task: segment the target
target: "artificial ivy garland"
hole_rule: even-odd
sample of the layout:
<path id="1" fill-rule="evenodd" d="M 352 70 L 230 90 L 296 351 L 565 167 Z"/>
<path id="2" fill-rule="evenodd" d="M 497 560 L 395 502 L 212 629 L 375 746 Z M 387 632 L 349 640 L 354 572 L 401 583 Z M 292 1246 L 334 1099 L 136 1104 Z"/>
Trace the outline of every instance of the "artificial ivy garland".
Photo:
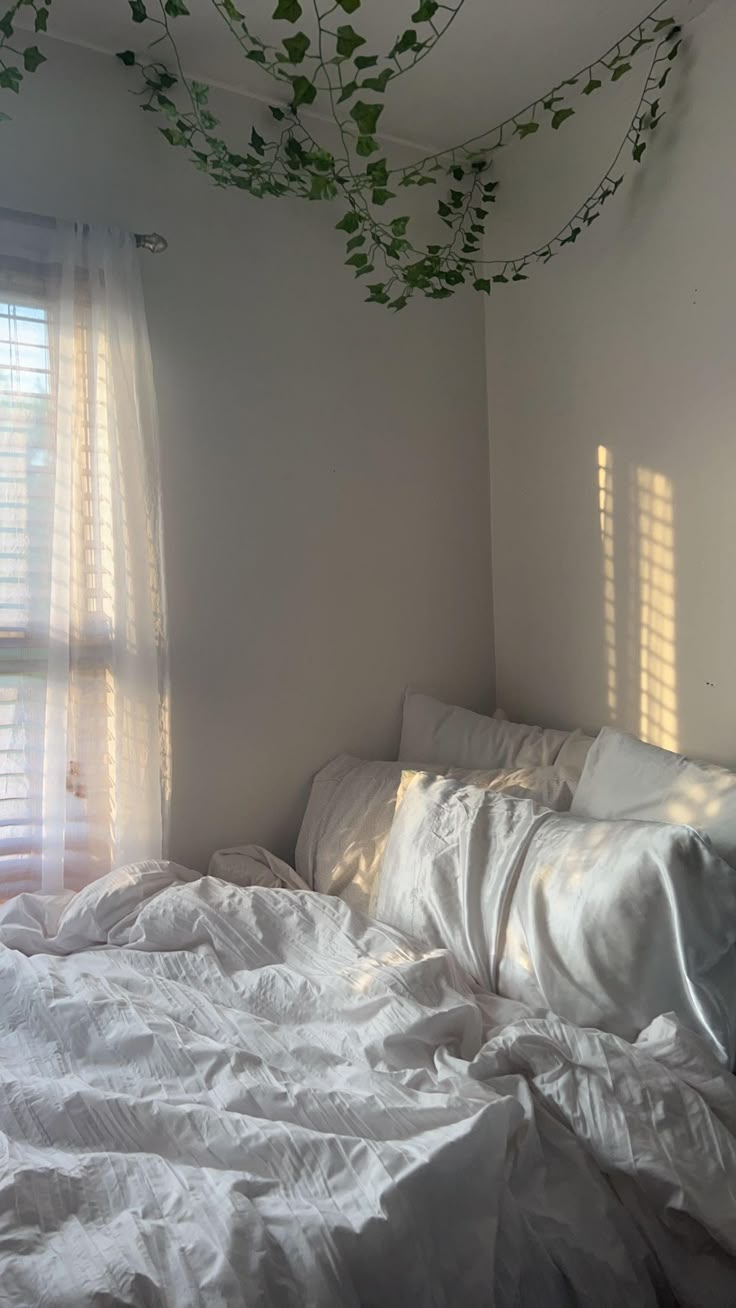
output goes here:
<path id="1" fill-rule="evenodd" d="M 185 75 L 176 45 L 175 23 L 190 14 L 183 0 L 128 0 L 133 22 L 153 26 L 155 58 L 143 59 L 128 49 L 117 56 L 125 66 L 137 69 L 142 80 L 142 109 L 163 115 L 168 121 L 160 130 L 170 145 L 185 150 L 196 167 L 221 187 L 237 187 L 257 197 L 295 195 L 314 201 L 341 198 L 346 208 L 336 227 L 346 236 L 346 263 L 358 278 L 376 276 L 367 283 L 368 301 L 401 310 L 416 291 L 435 299 L 447 298 L 463 283 L 489 294 L 493 284 L 525 281 L 533 264 L 548 261 L 596 220 L 604 203 L 619 189 L 628 152 L 639 163 L 647 147 L 647 135 L 662 121 L 661 95 L 681 45 L 681 28 L 674 18 L 660 15 L 664 0 L 605 54 L 503 122 L 469 140 L 400 168 L 390 167 L 377 134 L 387 88 L 429 55 L 461 10 L 465 0 L 419 0 L 409 28 L 399 35 L 385 56 L 367 52 L 367 42 L 350 20 L 363 0 L 311 0 L 318 35 L 315 41 L 300 26 L 305 0 L 278 0 L 272 18 L 287 24 L 291 32 L 275 47 L 256 36 L 233 0 L 210 0 L 244 56 L 288 88 L 288 102 L 270 107 L 279 133 L 268 141 L 253 127 L 246 151 L 234 152 L 218 132 L 220 123 L 209 106 L 209 86 Z M 644 87 L 617 154 L 596 186 L 560 231 L 539 247 L 513 260 L 482 257 L 487 218 L 499 184 L 492 174 L 497 152 L 513 140 L 534 136 L 544 124 L 556 131 L 577 112 L 572 100 L 593 95 L 606 81 L 616 82 L 631 72 L 639 59 L 649 62 Z M 33 73 L 46 58 L 35 44 L 19 48 L 16 18 L 23 8 L 34 11 L 36 32 L 45 32 L 53 0 L 15 0 L 0 19 L 0 89 L 18 92 L 25 73 Z M 382 211 L 406 188 L 435 185 L 448 179 L 449 187 L 437 205 L 438 216 L 451 233 L 445 243 L 419 246 L 412 241 L 410 216 L 390 217 Z M 320 94 L 326 96 L 341 141 L 337 154 L 319 143 L 303 113 Z"/>

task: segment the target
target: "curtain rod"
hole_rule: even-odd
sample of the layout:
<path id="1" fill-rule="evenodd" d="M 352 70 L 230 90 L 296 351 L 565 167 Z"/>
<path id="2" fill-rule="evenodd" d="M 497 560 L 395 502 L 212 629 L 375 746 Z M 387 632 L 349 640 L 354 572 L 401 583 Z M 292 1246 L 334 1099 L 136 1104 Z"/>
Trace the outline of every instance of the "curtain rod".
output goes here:
<path id="1" fill-rule="evenodd" d="M 166 251 L 168 247 L 168 242 L 163 236 L 156 232 L 150 233 L 134 233 L 134 240 L 137 248 L 146 250 L 151 253 L 156 254 Z M 53 226 L 56 220 L 47 216 L 0 208 L 0 219 L 31 222 L 43 226 Z"/>

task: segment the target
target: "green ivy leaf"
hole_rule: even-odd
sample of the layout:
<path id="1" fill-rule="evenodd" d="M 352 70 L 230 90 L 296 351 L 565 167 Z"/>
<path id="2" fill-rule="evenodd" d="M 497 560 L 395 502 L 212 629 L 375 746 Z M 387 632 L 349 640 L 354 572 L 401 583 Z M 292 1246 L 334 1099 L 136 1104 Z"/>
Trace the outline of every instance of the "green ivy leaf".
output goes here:
<path id="1" fill-rule="evenodd" d="M 390 54 L 395 55 L 405 53 L 414 49 L 418 44 L 417 33 L 412 29 L 408 29 L 397 39 Z"/>
<path id="2" fill-rule="evenodd" d="M 132 20 L 137 23 L 142 23 L 146 21 L 148 17 L 146 7 L 142 0 L 129 0 Z"/>
<path id="3" fill-rule="evenodd" d="M 166 0 L 165 9 L 167 15 L 174 18 L 182 16 L 189 16 L 190 12 L 182 0 Z"/>
<path id="4" fill-rule="evenodd" d="M 265 141 L 253 126 L 250 138 L 250 146 L 256 153 L 262 156 L 264 153 L 265 145 Z"/>
<path id="5" fill-rule="evenodd" d="M 385 188 L 377 188 L 372 191 L 372 200 L 375 205 L 380 206 L 384 204 L 389 200 L 395 197 L 395 193 Z"/>
<path id="6" fill-rule="evenodd" d="M 568 107 L 555 111 L 552 117 L 551 124 L 552 128 L 556 130 L 568 119 L 575 114 L 574 108 Z"/>
<path id="7" fill-rule="evenodd" d="M 379 76 L 364 79 L 362 83 L 362 87 L 380 93 L 384 93 L 389 82 L 394 75 L 391 69 L 387 67 Z"/>
<path id="8" fill-rule="evenodd" d="M 302 15 L 302 9 L 299 0 L 278 0 L 278 4 L 272 15 L 273 19 L 291 22 L 296 22 Z"/>
<path id="9" fill-rule="evenodd" d="M 356 153 L 362 157 L 368 157 L 378 149 L 378 143 L 373 136 L 360 136 L 356 144 Z"/>
<path id="10" fill-rule="evenodd" d="M 358 85 L 357 81 L 352 81 L 345 85 L 336 103 L 341 103 L 352 97 L 358 90 Z"/>
<path id="11" fill-rule="evenodd" d="M 365 43 L 365 38 L 359 35 L 354 29 L 350 23 L 337 27 L 337 43 L 336 47 L 338 55 L 348 58 L 350 58 L 356 49 Z"/>
<path id="12" fill-rule="evenodd" d="M 336 188 L 334 183 L 331 178 L 320 175 L 311 175 L 310 190 L 308 196 L 308 200 L 321 200 L 333 198 L 336 193 Z"/>
<path id="13" fill-rule="evenodd" d="M 130 67 L 136 65 L 136 57 L 135 53 L 129 50 L 120 52 L 115 56 L 126 66 Z"/>
<path id="14" fill-rule="evenodd" d="M 378 121 L 383 111 L 384 105 L 369 103 L 360 100 L 350 109 L 350 114 L 357 126 L 361 136 L 372 136 L 376 129 Z"/>
<path id="15" fill-rule="evenodd" d="M 522 139 L 537 132 L 539 129 L 539 125 L 536 121 L 530 121 L 516 124 L 516 131 Z"/>
<path id="16" fill-rule="evenodd" d="M 524 274 L 520 272 L 515 272 L 512 277 L 512 281 L 517 282 L 525 280 L 528 280 L 528 277 Z"/>
<path id="17" fill-rule="evenodd" d="M 509 279 L 503 273 L 501 274 L 494 275 L 492 279 L 494 283 L 503 284 L 508 283 Z"/>
<path id="18" fill-rule="evenodd" d="M 475 290 L 489 294 L 491 293 L 491 283 L 490 279 L 478 278 L 472 283 Z"/>
<path id="19" fill-rule="evenodd" d="M 410 220 L 408 216 L 403 216 L 393 219 L 390 225 L 392 231 L 395 236 L 401 237 L 405 235 Z"/>
<path id="20" fill-rule="evenodd" d="M 377 187 L 386 186 L 388 182 L 388 167 L 386 158 L 382 158 L 373 162 L 367 166 L 366 171 L 373 187 Z"/>
<path id="21" fill-rule="evenodd" d="M 568 236 L 561 240 L 560 244 L 563 246 L 568 244 L 575 243 L 581 231 L 581 227 L 573 227 Z"/>
<path id="22" fill-rule="evenodd" d="M 183 132 L 174 128 L 160 128 L 159 130 L 169 143 L 176 146 L 181 146 L 187 144 L 187 138 Z"/>
<path id="23" fill-rule="evenodd" d="M 250 60 L 259 64 L 266 63 L 266 57 L 265 52 L 259 49 L 252 49 L 246 53 L 245 57 Z"/>
<path id="24" fill-rule="evenodd" d="M 302 62 L 311 43 L 309 36 L 301 31 L 293 36 L 284 39 L 282 43 L 287 52 L 290 62 L 294 64 L 298 64 Z"/>
<path id="25" fill-rule="evenodd" d="M 392 300 L 390 304 L 390 308 L 398 312 L 405 308 L 408 302 L 409 296 L 405 293 Z"/>
<path id="26" fill-rule="evenodd" d="M 0 31 L 5 37 L 9 39 L 13 36 L 14 30 L 13 22 L 14 10 L 8 10 L 0 19 Z"/>
<path id="27" fill-rule="evenodd" d="M 293 90 L 292 106 L 295 109 L 302 105 L 308 105 L 314 102 L 316 95 L 316 88 L 308 78 L 304 76 L 298 76 L 298 77 L 290 79 Z"/>
<path id="28" fill-rule="evenodd" d="M 363 70 L 375 66 L 378 62 L 378 56 L 374 55 L 360 55 L 355 58 L 354 62 L 356 69 Z"/>
<path id="29" fill-rule="evenodd" d="M 283 121 L 286 116 L 284 110 L 277 106 L 270 106 L 270 111 L 275 120 L 279 121 Z"/>
<path id="30" fill-rule="evenodd" d="M 49 13 L 49 9 L 42 7 L 36 10 L 34 25 L 35 32 L 46 32 Z"/>
<path id="31" fill-rule="evenodd" d="M 346 250 L 349 252 L 365 244 L 366 238 L 363 234 L 357 234 L 349 239 L 346 244 Z"/>
<path id="32" fill-rule="evenodd" d="M 351 14 L 355 12 L 360 7 L 361 0 L 336 0 L 336 2 L 346 13 Z"/>
<path id="33" fill-rule="evenodd" d="M 611 80 L 614 82 L 618 80 L 631 70 L 632 66 L 630 62 L 625 62 L 617 65 L 612 74 Z"/>
<path id="34" fill-rule="evenodd" d="M 0 89 L 7 89 L 19 94 L 20 85 L 22 81 L 22 74 L 19 69 L 10 66 L 0 70 Z"/>
<path id="35" fill-rule="evenodd" d="M 669 27 L 675 26 L 675 21 L 672 17 L 658 20 L 655 25 L 654 30 L 657 33 Z"/>
<path id="36" fill-rule="evenodd" d="M 599 79 L 591 77 L 590 79 L 584 88 L 582 93 L 587 96 L 591 94 L 602 86 L 602 81 Z"/>
<path id="37" fill-rule="evenodd" d="M 354 252 L 345 262 L 347 267 L 348 266 L 362 267 L 368 264 L 368 255 L 363 252 Z"/>
<path id="38" fill-rule="evenodd" d="M 632 156 L 637 163 L 640 162 L 647 147 L 646 141 L 642 140 L 637 143 L 632 151 Z"/>
<path id="39" fill-rule="evenodd" d="M 439 6 L 437 0 L 421 0 L 419 7 L 411 16 L 413 22 L 419 23 L 431 21 Z"/>
<path id="40" fill-rule="evenodd" d="M 672 48 L 669 53 L 667 57 L 670 62 L 674 61 L 678 54 L 681 45 L 681 41 L 678 41 Z"/>
<path id="41" fill-rule="evenodd" d="M 336 225 L 336 230 L 342 231 L 348 233 L 354 233 L 360 226 L 360 220 L 358 216 L 354 211 L 350 210 L 344 216 Z"/>

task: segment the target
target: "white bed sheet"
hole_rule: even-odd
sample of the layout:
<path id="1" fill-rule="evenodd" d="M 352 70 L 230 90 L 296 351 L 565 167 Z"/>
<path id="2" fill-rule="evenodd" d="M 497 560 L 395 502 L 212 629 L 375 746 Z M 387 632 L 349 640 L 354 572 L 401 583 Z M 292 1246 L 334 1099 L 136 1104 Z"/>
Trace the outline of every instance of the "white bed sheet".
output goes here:
<path id="1" fill-rule="evenodd" d="M 736 1300 L 736 1079 L 720 1068 L 696 1036 L 661 1017 L 633 1044 L 476 992 L 448 953 L 423 949 L 329 897 L 299 890 L 243 888 L 163 863 L 113 873 L 77 896 L 54 901 L 23 897 L 0 910 L 0 1305 L 210 1305 L 339 1308 L 397 1305 L 534 1306 L 732 1305 Z"/>

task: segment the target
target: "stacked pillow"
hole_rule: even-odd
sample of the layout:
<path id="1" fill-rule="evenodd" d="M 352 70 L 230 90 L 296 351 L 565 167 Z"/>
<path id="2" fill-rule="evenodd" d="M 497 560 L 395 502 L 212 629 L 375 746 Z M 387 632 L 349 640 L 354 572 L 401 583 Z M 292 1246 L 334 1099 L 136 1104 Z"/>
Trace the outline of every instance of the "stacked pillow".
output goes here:
<path id="1" fill-rule="evenodd" d="M 297 847 L 296 870 L 314 890 L 337 895 L 433 947 L 449 947 L 482 987 L 632 1040 L 657 1014 L 672 1011 L 706 1039 L 723 1062 L 734 1063 L 736 1039 L 736 775 L 723 768 L 698 763 L 606 728 L 597 738 L 485 717 L 411 690 L 405 696 L 399 763 L 371 763 L 341 755 L 316 776 Z"/>
<path id="2" fill-rule="evenodd" d="M 378 873 L 391 826 L 403 762 L 460 778 L 483 788 L 536 800 L 554 811 L 568 811 L 592 740 L 580 731 L 567 732 L 509 722 L 502 716 L 489 718 L 409 689 L 405 692 L 399 763 L 369 762 L 341 754 L 315 776 L 296 849 L 296 871 L 316 891 L 341 896 L 351 907 L 367 911 L 373 883 Z"/>
<path id="3" fill-rule="evenodd" d="M 296 848 L 296 871 L 317 892 L 341 896 L 352 908 L 368 911 L 370 895 L 379 870 L 394 816 L 397 793 L 401 782 L 403 764 L 388 762 L 370 762 L 341 754 L 315 776 Z M 442 769 L 481 788 L 523 797 L 533 797 L 548 808 L 560 811 L 569 809 L 572 798 L 572 788 L 565 776 L 552 767 L 463 771 L 456 769 Z"/>
<path id="4" fill-rule="evenodd" d="M 578 730 L 569 732 L 510 722 L 500 717 L 489 718 L 463 708 L 449 705 L 408 688 L 405 694 L 399 760 L 415 764 L 461 767 L 467 769 L 487 769 L 556 766 L 565 772 L 569 780 L 578 781 L 593 739 Z"/>
<path id="5" fill-rule="evenodd" d="M 374 915 L 430 946 L 449 948 L 483 988 L 555 1012 L 581 1026 L 595 1026 L 631 1040 L 657 1015 L 672 1011 L 706 1039 L 723 1062 L 732 1063 L 736 1052 L 736 875 L 705 839 L 688 827 L 641 821 L 599 821 L 554 814 L 533 801 L 513 798 L 426 773 L 407 773 L 371 904 Z"/>
<path id="6" fill-rule="evenodd" d="M 678 754 L 645 743 L 623 732 L 604 727 L 590 749 L 572 805 L 573 815 L 600 819 L 640 819 L 688 825 L 707 835 L 715 848 L 732 866 L 736 868 L 736 773 L 715 765 L 696 762 Z"/>

